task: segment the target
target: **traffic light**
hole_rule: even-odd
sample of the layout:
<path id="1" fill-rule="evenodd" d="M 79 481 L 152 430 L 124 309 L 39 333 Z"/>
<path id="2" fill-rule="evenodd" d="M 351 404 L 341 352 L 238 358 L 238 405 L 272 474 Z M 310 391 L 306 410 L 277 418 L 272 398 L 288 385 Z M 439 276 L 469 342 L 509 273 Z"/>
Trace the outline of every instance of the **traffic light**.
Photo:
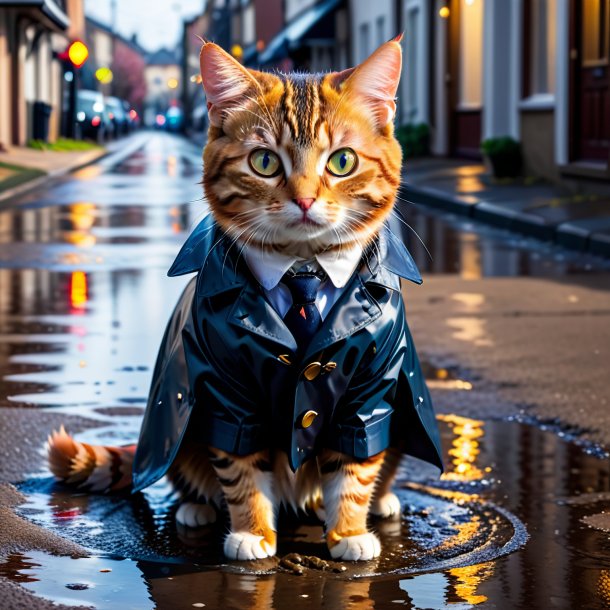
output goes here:
<path id="1" fill-rule="evenodd" d="M 68 57 L 71 62 L 76 68 L 80 68 L 85 62 L 89 56 L 89 52 L 87 47 L 81 40 L 76 40 L 70 44 L 67 51 Z"/>

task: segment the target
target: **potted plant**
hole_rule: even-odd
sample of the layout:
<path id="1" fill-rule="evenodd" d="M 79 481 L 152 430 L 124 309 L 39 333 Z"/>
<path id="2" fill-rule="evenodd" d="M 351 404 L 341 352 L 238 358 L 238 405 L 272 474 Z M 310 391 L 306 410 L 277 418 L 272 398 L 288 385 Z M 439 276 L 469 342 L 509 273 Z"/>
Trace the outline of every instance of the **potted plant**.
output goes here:
<path id="1" fill-rule="evenodd" d="M 430 130 L 428 125 L 424 123 L 415 124 L 411 123 L 400 126 L 396 130 L 395 135 L 402 148 L 405 157 L 417 157 L 429 154 L 429 150 Z"/>
<path id="2" fill-rule="evenodd" d="M 509 136 L 505 136 L 486 139 L 482 142 L 481 147 L 483 153 L 488 159 L 493 170 L 494 177 L 499 178 L 513 178 L 521 175 L 522 163 L 522 157 L 520 143 Z"/>

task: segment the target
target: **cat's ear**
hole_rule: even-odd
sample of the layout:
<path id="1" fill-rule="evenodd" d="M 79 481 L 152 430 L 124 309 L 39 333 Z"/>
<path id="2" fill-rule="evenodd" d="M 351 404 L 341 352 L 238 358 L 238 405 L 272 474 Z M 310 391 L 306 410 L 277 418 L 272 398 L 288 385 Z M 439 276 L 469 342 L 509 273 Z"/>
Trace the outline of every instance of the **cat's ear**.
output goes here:
<path id="1" fill-rule="evenodd" d="M 339 73 L 335 77 L 335 83 L 346 89 L 348 94 L 368 106 L 377 127 L 383 128 L 394 119 L 396 109 L 395 98 L 399 83 L 402 63 L 401 35 L 383 44 L 370 56 L 356 67 Z"/>
<path id="2" fill-rule="evenodd" d="M 248 94 L 258 88 L 258 84 L 249 71 L 219 46 L 213 43 L 205 43 L 202 47 L 200 55 L 200 64 L 202 83 L 207 99 L 209 119 L 211 123 L 221 127 L 224 111 L 239 105 Z"/>

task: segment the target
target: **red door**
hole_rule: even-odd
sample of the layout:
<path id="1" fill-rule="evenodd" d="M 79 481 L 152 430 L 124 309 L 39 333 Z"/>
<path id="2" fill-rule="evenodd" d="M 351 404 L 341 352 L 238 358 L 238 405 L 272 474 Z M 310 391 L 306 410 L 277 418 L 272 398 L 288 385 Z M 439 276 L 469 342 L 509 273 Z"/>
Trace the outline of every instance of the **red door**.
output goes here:
<path id="1" fill-rule="evenodd" d="M 571 57 L 573 64 L 573 156 L 576 160 L 609 162 L 610 148 L 610 0 L 574 0 L 572 15 L 572 48 Z"/>

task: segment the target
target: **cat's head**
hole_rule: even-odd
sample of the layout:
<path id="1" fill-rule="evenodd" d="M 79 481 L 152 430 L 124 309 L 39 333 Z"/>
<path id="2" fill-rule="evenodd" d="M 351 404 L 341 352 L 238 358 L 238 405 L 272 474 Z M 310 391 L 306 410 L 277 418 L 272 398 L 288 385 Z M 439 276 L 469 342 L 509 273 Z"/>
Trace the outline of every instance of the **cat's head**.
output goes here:
<path id="1" fill-rule="evenodd" d="M 327 74 L 267 73 L 246 69 L 217 45 L 206 42 L 201 51 L 201 76 L 207 99 L 210 125 L 204 156 L 204 184 L 205 194 L 217 221 L 233 238 L 252 246 L 272 249 L 301 257 L 358 244 L 364 247 L 373 238 L 391 211 L 400 181 L 401 150 L 393 134 L 394 100 L 401 72 L 400 37 L 382 45 L 367 59 L 355 68 Z"/>

